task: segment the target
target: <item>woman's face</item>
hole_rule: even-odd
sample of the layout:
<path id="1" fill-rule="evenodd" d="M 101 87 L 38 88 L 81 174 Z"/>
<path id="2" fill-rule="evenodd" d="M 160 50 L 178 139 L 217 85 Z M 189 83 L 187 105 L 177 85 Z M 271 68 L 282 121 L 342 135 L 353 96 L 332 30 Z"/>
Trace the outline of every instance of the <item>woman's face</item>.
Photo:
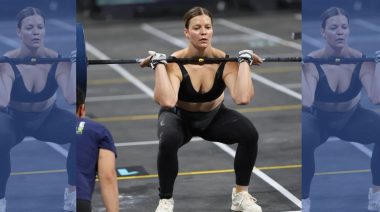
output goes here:
<path id="1" fill-rule="evenodd" d="M 348 20 L 346 16 L 342 15 L 338 15 L 330 17 L 326 20 L 326 24 L 324 29 L 322 29 L 321 33 L 323 38 L 325 39 L 328 45 L 334 48 L 342 48 L 347 45 L 347 40 L 350 32 L 349 29 Z"/>
<path id="2" fill-rule="evenodd" d="M 41 16 L 37 15 L 33 15 L 24 18 L 21 23 L 21 27 L 17 29 L 17 34 L 19 37 L 27 47 L 38 48 L 42 46 L 43 46 L 43 42 L 45 34 L 45 27 L 44 20 Z"/>
<path id="3" fill-rule="evenodd" d="M 200 15 L 194 17 L 190 19 L 189 26 L 188 28 L 185 28 L 185 35 L 192 45 L 193 45 L 197 48 L 206 48 L 211 45 L 211 41 L 213 33 L 212 22 L 210 17 L 206 15 Z"/>

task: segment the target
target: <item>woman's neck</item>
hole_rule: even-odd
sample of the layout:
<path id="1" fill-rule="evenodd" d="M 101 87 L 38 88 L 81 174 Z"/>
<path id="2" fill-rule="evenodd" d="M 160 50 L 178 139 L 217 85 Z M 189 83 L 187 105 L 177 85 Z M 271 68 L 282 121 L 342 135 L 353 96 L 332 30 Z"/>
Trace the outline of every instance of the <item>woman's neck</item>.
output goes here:
<path id="1" fill-rule="evenodd" d="M 41 47 L 37 48 L 30 48 L 24 45 L 22 45 L 19 52 L 19 57 L 37 57 L 37 56 L 41 57 L 42 51 L 43 51 Z"/>
<path id="2" fill-rule="evenodd" d="M 187 49 L 186 48 L 186 53 L 187 57 L 211 57 L 212 55 L 212 48 L 211 46 L 206 48 L 197 48 L 192 45 L 189 45 Z"/>
<path id="3" fill-rule="evenodd" d="M 337 48 L 333 48 L 330 46 L 326 46 L 324 49 L 324 55 L 327 57 L 341 57 L 346 55 L 348 50 L 348 47 Z"/>

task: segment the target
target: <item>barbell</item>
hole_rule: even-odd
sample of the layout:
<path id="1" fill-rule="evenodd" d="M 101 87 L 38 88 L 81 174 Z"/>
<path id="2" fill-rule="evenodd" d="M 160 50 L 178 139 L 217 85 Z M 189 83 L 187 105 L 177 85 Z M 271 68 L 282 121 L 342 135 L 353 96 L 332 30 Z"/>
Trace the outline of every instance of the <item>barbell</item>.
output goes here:
<path id="1" fill-rule="evenodd" d="M 87 83 L 87 65 L 113 64 L 135 64 L 139 62 L 140 58 L 134 59 L 121 59 L 99 60 L 88 60 L 86 55 L 85 36 L 83 27 L 79 22 L 76 26 L 76 41 L 77 53 L 76 57 L 77 73 L 77 84 L 84 92 L 86 95 Z M 332 57 L 328 58 L 296 57 L 268 57 L 263 59 L 264 62 L 301 62 L 308 63 L 331 64 L 352 64 L 360 62 L 375 62 L 374 58 L 369 57 L 359 58 L 340 58 Z M 23 58 L 14 58 L 0 57 L 0 63 L 32 64 L 46 64 L 58 62 L 70 62 L 70 57 L 54 58 L 37 58 L 33 57 Z M 212 63 L 231 62 L 238 62 L 238 57 L 214 58 L 184 58 L 168 57 L 167 62 L 170 63 L 178 63 L 187 64 L 191 63 L 198 64 Z M 302 34 L 298 33 L 294 37 L 300 38 Z"/>

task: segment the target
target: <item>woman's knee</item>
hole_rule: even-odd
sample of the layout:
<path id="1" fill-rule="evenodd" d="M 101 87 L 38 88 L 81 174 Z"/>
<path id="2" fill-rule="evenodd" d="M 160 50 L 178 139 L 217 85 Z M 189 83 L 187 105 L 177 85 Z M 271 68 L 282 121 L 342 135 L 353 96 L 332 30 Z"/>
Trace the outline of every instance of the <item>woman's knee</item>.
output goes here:
<path id="1" fill-rule="evenodd" d="M 173 129 L 168 129 L 170 130 L 165 130 L 160 132 L 159 135 L 159 151 L 162 152 L 177 152 L 179 148 L 183 142 L 184 137 L 181 132 L 177 131 Z"/>
<path id="2" fill-rule="evenodd" d="M 252 123 L 249 122 L 247 125 L 246 129 L 240 132 L 240 138 L 239 143 L 246 146 L 248 148 L 256 148 L 258 143 L 259 138 L 259 134 L 257 130 Z"/>
<path id="3" fill-rule="evenodd" d="M 13 145 L 15 145 L 17 141 L 17 132 L 16 132 L 14 124 L 11 117 L 10 116 L 6 114 L 0 113 L 0 138 L 3 138 L 0 140 L 1 146 L 0 151 L 3 150 L 7 150 L 7 151 L 11 149 Z"/>

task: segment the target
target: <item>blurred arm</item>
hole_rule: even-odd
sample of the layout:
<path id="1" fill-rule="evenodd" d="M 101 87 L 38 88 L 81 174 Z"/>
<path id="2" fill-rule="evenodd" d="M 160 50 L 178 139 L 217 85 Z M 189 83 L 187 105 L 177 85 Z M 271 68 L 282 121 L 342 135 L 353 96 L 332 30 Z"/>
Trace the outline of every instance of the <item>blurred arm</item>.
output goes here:
<path id="1" fill-rule="evenodd" d="M 119 196 L 117 180 L 115 165 L 115 155 L 112 151 L 105 149 L 99 149 L 98 170 L 98 174 L 100 185 L 101 192 L 104 204 L 107 212 L 119 212 L 119 200 L 118 196 Z"/>

